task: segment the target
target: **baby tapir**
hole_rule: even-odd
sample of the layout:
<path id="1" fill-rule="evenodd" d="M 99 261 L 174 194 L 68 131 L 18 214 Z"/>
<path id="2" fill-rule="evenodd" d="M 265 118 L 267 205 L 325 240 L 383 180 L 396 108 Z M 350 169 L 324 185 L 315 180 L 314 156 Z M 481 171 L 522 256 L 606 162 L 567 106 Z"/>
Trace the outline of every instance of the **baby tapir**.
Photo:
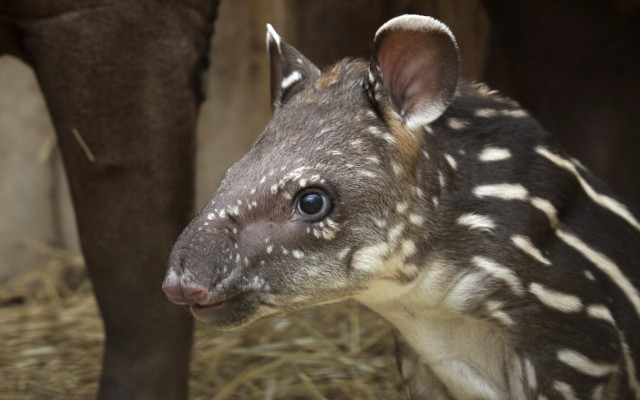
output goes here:
<path id="1" fill-rule="evenodd" d="M 163 291 L 175 303 L 188 305 L 197 320 L 224 329 L 235 329 L 264 318 L 352 297 L 377 312 L 393 325 L 398 335 L 398 364 L 411 399 L 640 399 L 640 293 L 640 225 L 637 218 L 580 164 L 566 155 L 532 117 L 514 102 L 480 85 L 460 80 L 457 44 L 448 28 L 433 18 L 408 15 L 389 20 L 375 35 L 371 60 L 345 59 L 323 72 L 268 27 L 267 42 L 271 65 L 273 117 L 248 154 L 229 169 L 217 193 L 175 242 Z"/>

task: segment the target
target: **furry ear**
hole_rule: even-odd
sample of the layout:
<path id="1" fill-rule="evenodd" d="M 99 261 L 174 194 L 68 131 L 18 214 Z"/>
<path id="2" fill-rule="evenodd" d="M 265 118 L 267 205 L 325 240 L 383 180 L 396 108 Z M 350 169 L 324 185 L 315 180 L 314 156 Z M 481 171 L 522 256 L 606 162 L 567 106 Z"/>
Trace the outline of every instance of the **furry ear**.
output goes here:
<path id="1" fill-rule="evenodd" d="M 457 45 L 451 32 L 446 25 L 433 18 L 415 15 L 404 15 L 392 19 L 379 28 L 374 39 L 374 48 L 370 68 L 369 81 L 374 100 L 385 110 L 385 104 L 379 103 L 390 101 L 393 111 L 401 118 L 404 125 L 412 131 L 435 120 L 444 112 L 451 101 L 455 92 L 459 77 L 460 63 Z"/>
<path id="2" fill-rule="evenodd" d="M 271 25 L 267 24 L 266 44 L 270 62 L 271 82 L 271 99 L 272 109 L 274 112 L 288 101 L 295 94 L 314 82 L 320 75 L 320 70 L 296 49 L 282 40 Z"/>

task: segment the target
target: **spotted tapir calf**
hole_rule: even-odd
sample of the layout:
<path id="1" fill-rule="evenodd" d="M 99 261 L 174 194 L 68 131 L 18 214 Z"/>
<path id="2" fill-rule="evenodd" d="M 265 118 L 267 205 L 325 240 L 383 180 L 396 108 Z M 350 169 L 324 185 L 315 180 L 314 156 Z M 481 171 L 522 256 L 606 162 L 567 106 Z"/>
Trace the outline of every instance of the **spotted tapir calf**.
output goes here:
<path id="1" fill-rule="evenodd" d="M 217 193 L 175 242 L 163 288 L 173 302 L 188 305 L 197 320 L 224 329 L 236 329 L 263 318 L 353 297 L 392 323 L 398 336 L 398 364 L 411 399 L 639 399 L 640 311 L 640 226 L 637 217 L 576 161 L 565 154 L 550 135 L 518 104 L 482 86 L 459 79 L 459 58 L 455 40 L 446 25 L 427 17 L 407 15 L 390 20 L 376 32 L 371 61 L 347 59 L 322 72 L 269 28 L 266 39 L 271 62 L 273 117 L 248 153 L 228 171 Z"/>

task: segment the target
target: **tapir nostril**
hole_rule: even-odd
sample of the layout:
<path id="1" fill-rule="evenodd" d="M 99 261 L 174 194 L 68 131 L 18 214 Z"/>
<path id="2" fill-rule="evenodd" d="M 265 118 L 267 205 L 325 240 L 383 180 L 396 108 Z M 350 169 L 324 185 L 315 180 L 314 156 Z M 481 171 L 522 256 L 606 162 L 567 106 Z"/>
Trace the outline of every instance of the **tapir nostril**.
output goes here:
<path id="1" fill-rule="evenodd" d="M 162 289 L 168 299 L 172 302 L 178 304 L 186 304 L 186 300 L 183 294 L 182 289 L 179 283 L 177 284 L 173 284 L 165 282 L 163 285 Z"/>
<path id="2" fill-rule="evenodd" d="M 184 296 L 189 302 L 194 303 L 200 303 L 206 301 L 208 297 L 208 293 L 206 289 L 198 285 L 190 284 L 182 287 L 182 291 Z"/>
<path id="3" fill-rule="evenodd" d="M 162 289 L 168 299 L 172 302 L 177 304 L 200 303 L 205 302 L 208 297 L 208 293 L 205 288 L 194 284 L 190 284 L 185 286 L 165 282 Z"/>

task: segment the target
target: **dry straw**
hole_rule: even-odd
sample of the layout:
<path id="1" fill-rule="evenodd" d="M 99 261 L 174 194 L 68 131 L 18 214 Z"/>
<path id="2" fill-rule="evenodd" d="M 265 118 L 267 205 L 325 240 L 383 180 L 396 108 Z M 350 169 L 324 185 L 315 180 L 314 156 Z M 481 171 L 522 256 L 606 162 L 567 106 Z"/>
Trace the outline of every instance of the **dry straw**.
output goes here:
<path id="1" fill-rule="evenodd" d="M 281 399 L 404 399 L 404 392 L 396 368 L 390 327 L 377 316 L 352 301 L 298 313 L 249 327 L 238 333 L 219 333 L 209 328 L 198 327 L 191 366 L 190 399 L 254 399 L 258 400 Z M 102 326 L 81 259 L 78 255 L 34 242 L 24 243 L 43 254 L 44 261 L 28 273 L 0 288 L 0 392 L 2 400 L 83 399 L 95 398 L 103 340 Z"/>

